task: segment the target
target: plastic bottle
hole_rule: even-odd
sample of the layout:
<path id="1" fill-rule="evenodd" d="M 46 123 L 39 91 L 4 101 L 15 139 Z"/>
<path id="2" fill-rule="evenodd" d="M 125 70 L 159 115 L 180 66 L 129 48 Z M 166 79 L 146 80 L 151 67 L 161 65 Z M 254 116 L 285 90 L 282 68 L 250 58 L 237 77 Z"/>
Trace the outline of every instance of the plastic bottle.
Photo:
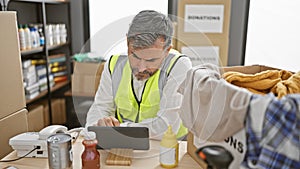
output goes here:
<path id="1" fill-rule="evenodd" d="M 30 29 L 29 30 L 28 25 L 26 25 L 24 26 L 24 30 L 26 45 L 26 49 L 31 49 L 32 47 L 32 43 Z"/>
<path id="2" fill-rule="evenodd" d="M 40 46 L 44 46 L 45 42 L 45 39 L 43 31 L 43 26 L 41 25 L 38 26 L 38 31 L 40 39 Z"/>
<path id="3" fill-rule="evenodd" d="M 177 166 L 178 164 L 178 151 L 179 147 L 178 142 L 175 135 L 172 130 L 172 127 L 169 125 L 167 130 L 164 135 L 160 143 L 160 165 L 165 168 L 173 168 Z"/>
<path id="4" fill-rule="evenodd" d="M 36 47 L 39 47 L 40 45 L 40 36 L 38 31 L 38 27 L 36 24 L 34 27 L 34 31 L 36 39 Z"/>
<path id="5" fill-rule="evenodd" d="M 60 42 L 62 43 L 66 43 L 67 41 L 67 34 L 66 25 L 64 24 L 59 24 L 60 34 Z"/>
<path id="6" fill-rule="evenodd" d="M 53 25 L 51 24 L 47 25 L 46 26 L 46 31 L 45 29 L 46 32 L 45 33 L 47 41 L 46 44 L 52 46 L 50 45 L 54 45 L 53 40 L 53 32 L 52 28 L 53 30 Z"/>
<path id="7" fill-rule="evenodd" d="M 95 132 L 86 132 L 86 134 L 84 136 L 84 141 L 81 143 L 83 144 L 85 148 L 81 156 L 82 162 L 82 169 L 99 169 L 100 167 L 100 153 L 97 151 L 96 146 L 98 142 L 96 139 L 96 135 Z"/>
<path id="8" fill-rule="evenodd" d="M 36 48 L 37 46 L 37 39 L 35 31 L 35 29 L 36 28 L 32 27 L 30 29 L 31 38 L 32 42 L 31 46 L 32 44 L 32 48 Z"/>
<path id="9" fill-rule="evenodd" d="M 25 34 L 24 29 L 23 29 L 21 24 L 19 24 L 18 29 L 19 36 L 20 48 L 22 50 L 26 50 L 26 45 Z"/>
<path id="10" fill-rule="evenodd" d="M 60 33 L 59 24 L 54 24 L 52 25 L 53 39 L 53 44 L 60 44 Z"/>

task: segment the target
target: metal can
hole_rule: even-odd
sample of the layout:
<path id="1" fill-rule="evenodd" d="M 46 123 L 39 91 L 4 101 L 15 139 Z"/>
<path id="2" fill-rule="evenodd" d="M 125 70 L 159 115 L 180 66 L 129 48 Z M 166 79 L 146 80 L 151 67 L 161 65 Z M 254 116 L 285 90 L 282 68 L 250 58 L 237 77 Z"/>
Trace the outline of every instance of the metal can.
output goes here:
<path id="1" fill-rule="evenodd" d="M 72 167 L 72 157 L 73 159 L 71 140 L 71 136 L 68 134 L 61 133 L 57 133 L 48 137 L 47 142 L 48 152 L 48 156 L 49 168 L 52 169 L 71 169 Z"/>

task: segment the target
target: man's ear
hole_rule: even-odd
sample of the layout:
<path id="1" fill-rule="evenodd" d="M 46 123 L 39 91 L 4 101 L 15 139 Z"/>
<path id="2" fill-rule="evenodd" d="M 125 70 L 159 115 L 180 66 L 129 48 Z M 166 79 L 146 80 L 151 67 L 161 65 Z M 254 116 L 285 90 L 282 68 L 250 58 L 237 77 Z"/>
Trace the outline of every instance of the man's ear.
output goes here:
<path id="1" fill-rule="evenodd" d="M 126 36 L 127 46 L 129 46 L 129 40 L 127 36 L 127 33 Z"/>
<path id="2" fill-rule="evenodd" d="M 169 52 L 173 47 L 172 43 L 167 49 L 167 52 Z"/>

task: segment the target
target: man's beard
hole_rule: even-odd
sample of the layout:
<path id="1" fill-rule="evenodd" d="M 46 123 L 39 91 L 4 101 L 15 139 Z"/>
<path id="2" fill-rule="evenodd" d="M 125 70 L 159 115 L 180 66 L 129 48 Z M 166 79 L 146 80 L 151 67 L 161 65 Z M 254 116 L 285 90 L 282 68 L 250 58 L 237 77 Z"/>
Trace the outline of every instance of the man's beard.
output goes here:
<path id="1" fill-rule="evenodd" d="M 134 76 L 138 79 L 136 80 L 143 80 L 147 79 L 153 75 L 156 71 L 150 72 L 152 71 L 145 70 L 142 72 L 138 72 L 134 70 L 133 71 Z"/>

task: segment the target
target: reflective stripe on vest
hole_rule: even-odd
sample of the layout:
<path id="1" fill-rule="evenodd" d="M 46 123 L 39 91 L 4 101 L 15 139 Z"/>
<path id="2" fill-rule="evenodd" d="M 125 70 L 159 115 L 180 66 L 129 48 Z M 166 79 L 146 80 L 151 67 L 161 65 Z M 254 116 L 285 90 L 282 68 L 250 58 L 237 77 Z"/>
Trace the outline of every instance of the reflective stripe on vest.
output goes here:
<path id="1" fill-rule="evenodd" d="M 134 92 L 133 85 L 132 74 L 128 59 L 126 55 L 116 55 L 112 56 L 109 62 L 109 69 L 111 73 L 112 79 L 112 88 L 114 100 L 116 107 L 116 116 L 121 123 L 127 121 L 135 122 L 139 122 L 145 119 L 157 117 L 156 116 L 160 108 L 160 100 L 162 96 L 162 92 L 165 85 L 170 72 L 173 66 L 176 62 L 182 55 L 178 52 L 174 52 L 174 50 L 171 50 L 168 56 L 164 60 L 162 64 L 161 69 L 151 76 L 145 83 L 140 102 Z M 182 126 L 182 123 L 176 137 L 179 138 L 183 136 L 187 133 L 187 129 Z"/>

